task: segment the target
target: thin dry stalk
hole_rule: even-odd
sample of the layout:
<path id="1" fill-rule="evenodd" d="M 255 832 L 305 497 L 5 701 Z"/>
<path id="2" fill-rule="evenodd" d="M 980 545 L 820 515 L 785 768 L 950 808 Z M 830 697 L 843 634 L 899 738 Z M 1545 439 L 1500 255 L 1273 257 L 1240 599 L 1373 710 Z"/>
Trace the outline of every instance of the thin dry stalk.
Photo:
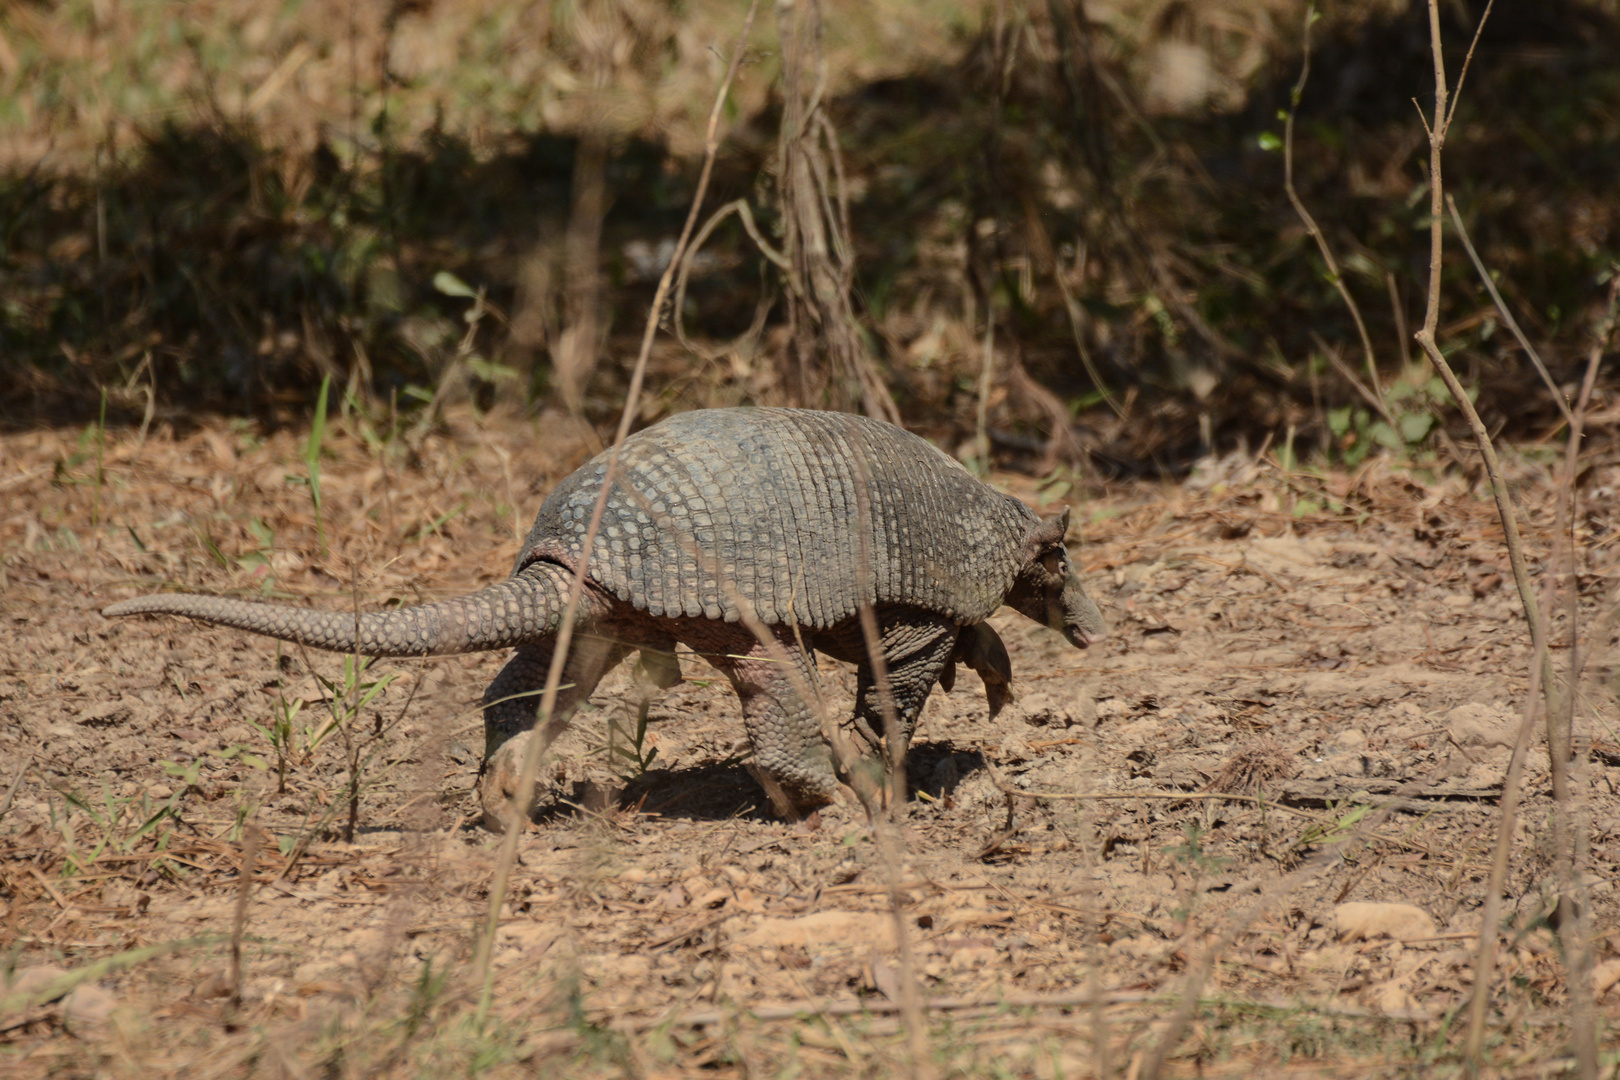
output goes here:
<path id="1" fill-rule="evenodd" d="M 1485 1017 L 1489 1001 L 1490 976 L 1498 947 L 1502 892 L 1510 859 L 1521 791 L 1523 766 L 1536 715 L 1538 684 L 1544 665 L 1533 662 L 1530 674 L 1530 685 L 1523 714 L 1504 781 L 1503 793 L 1499 806 L 1500 817 L 1481 918 L 1481 926 L 1475 956 L 1475 974 L 1464 1053 L 1465 1064 L 1471 1075 L 1478 1075 Z M 1546 641 L 1538 637 L 1534 642 L 1538 661 L 1546 655 Z"/>
<path id="2" fill-rule="evenodd" d="M 1444 65 L 1441 49 L 1438 11 L 1431 0 L 1430 18 L 1436 90 L 1435 122 L 1424 126 L 1429 133 L 1431 208 L 1429 288 L 1424 325 L 1413 335 L 1435 367 L 1468 422 L 1483 458 L 1502 525 L 1511 567 L 1532 638 L 1545 635 L 1541 614 L 1525 561 L 1516 514 L 1493 443 L 1468 394 L 1437 345 L 1435 337 L 1439 316 L 1444 210 L 1442 152 L 1449 122 Z M 1541 660 L 1543 693 L 1557 693 L 1548 657 Z M 1487 19 L 1492 5 L 1488 3 L 1480 23 Z"/>
<path id="3" fill-rule="evenodd" d="M 1392 428 L 1397 428 L 1397 421 L 1383 398 L 1376 382 L 1370 388 L 1358 377 L 1345 361 L 1340 358 L 1337 350 L 1330 345 L 1313 330 L 1310 335 L 1314 342 L 1333 366 Z"/>
<path id="4" fill-rule="evenodd" d="M 1106 914 L 1100 900 L 1101 889 L 1097 880 L 1097 869 L 1102 859 L 1102 841 L 1088 808 L 1081 807 L 1077 816 L 1079 829 L 1084 839 L 1080 846 L 1080 872 L 1085 876 L 1079 892 L 1080 923 L 1085 935 L 1084 947 L 1087 964 L 1087 993 L 1091 994 L 1090 1011 L 1091 1036 L 1097 1076 L 1105 1078 L 1112 1075 L 1109 1035 L 1110 1026 L 1101 981 L 1104 959 L 1102 944 Z"/>
<path id="5" fill-rule="evenodd" d="M 930 1080 L 936 1073 L 928 1044 L 925 1009 L 914 949 L 902 902 L 904 842 L 895 823 L 906 794 L 905 747 L 882 647 L 882 636 L 872 605 L 863 603 L 858 614 L 885 729 L 892 816 L 883 812 L 877 793 L 867 789 L 859 758 L 842 737 L 816 685 L 802 678 L 779 638 L 757 616 L 747 598 L 731 592 L 742 622 L 775 662 L 780 663 L 801 699 L 814 707 L 840 774 L 848 777 L 871 822 L 884 880 L 900 963 L 901 1017 L 907 1036 L 909 1074 L 917 1080 Z M 863 586 L 872 579 L 872 555 L 870 544 L 871 499 L 867 475 L 858 470 L 855 477 L 858 578 Z M 780 808 L 792 806 L 764 773 L 758 773 L 772 802 Z"/>
<path id="6" fill-rule="evenodd" d="M 1318 16 L 1314 3 L 1307 5 L 1304 22 L 1301 72 L 1292 90 L 1284 126 L 1284 172 L 1286 193 L 1294 209 L 1317 246 L 1328 272 L 1328 279 L 1340 295 L 1352 318 L 1361 341 L 1372 397 L 1379 412 L 1393 425 L 1388 408 L 1384 401 L 1372 343 L 1358 304 L 1349 290 L 1337 261 L 1319 225 L 1299 196 L 1294 182 L 1293 149 L 1295 118 L 1310 71 L 1311 29 Z"/>
<path id="7" fill-rule="evenodd" d="M 928 1046 L 925 1010 L 912 942 L 901 902 L 903 842 L 893 822 L 882 811 L 877 793 L 866 788 L 859 758 L 839 732 L 816 685 L 803 681 L 779 639 L 757 616 L 745 597 L 733 595 L 743 625 L 753 634 L 774 661 L 781 664 L 802 700 L 814 706 L 839 772 L 849 778 L 871 821 L 884 876 L 884 890 L 888 898 L 900 963 L 901 1000 L 899 1006 L 907 1036 L 910 1074 L 918 1080 L 930 1080 L 936 1073 Z M 895 799 L 905 799 L 904 753 L 899 748 L 898 721 L 881 646 L 881 636 L 870 604 L 861 606 L 860 618 L 889 739 L 891 790 Z M 857 481 L 858 520 L 869 520 L 869 503 L 864 483 Z M 863 545 L 861 557 L 865 577 L 870 577 L 870 554 Z M 781 799 L 765 785 L 773 803 L 785 802 L 785 795 Z"/>
<path id="8" fill-rule="evenodd" d="M 1396 332 L 1398 352 L 1404 367 L 1409 367 L 1411 363 L 1410 348 L 1405 309 L 1394 274 L 1386 271 L 1386 281 Z"/>
<path id="9" fill-rule="evenodd" d="M 25 754 L 23 761 L 3 796 L 0 796 L 0 819 L 4 818 L 11 810 L 17 792 L 29 768 L 32 764 L 32 754 Z"/>
<path id="10" fill-rule="evenodd" d="M 929 1011 L 946 1012 L 1048 1008 L 1064 1009 L 1085 1006 L 1101 1008 L 1114 1005 L 1135 1004 L 1157 1000 L 1159 995 L 1144 992 L 1089 990 L 1067 993 L 935 998 L 924 1003 Z M 901 1010 L 901 1005 L 877 999 L 828 1003 L 807 999 L 773 1006 L 761 1006 L 745 1009 L 746 1015 L 757 1021 L 795 1021 L 810 1016 L 836 1017 L 892 1014 Z M 731 1014 L 712 1009 L 622 1022 L 614 1026 L 621 1030 L 639 1032 L 667 1025 L 678 1026 L 711 1027 L 728 1020 Z"/>
<path id="11" fill-rule="evenodd" d="M 872 822 L 882 866 L 900 964 L 901 1015 L 907 1038 L 909 1072 L 914 1080 L 929 1080 L 937 1075 L 928 1042 L 926 1020 L 914 946 L 905 917 L 900 886 L 903 876 L 904 841 L 899 828 L 907 795 L 906 760 L 910 733 L 902 730 L 883 647 L 883 639 L 872 604 L 862 602 L 859 617 L 886 734 L 885 744 L 889 781 L 890 813 L 874 815 Z M 859 539 L 857 572 L 860 595 L 864 597 L 874 578 L 870 522 L 874 521 L 869 474 L 861 461 L 855 470 L 856 524 Z M 980 419 L 982 426 L 984 405 L 981 398 Z"/>
<path id="12" fill-rule="evenodd" d="M 583 551 L 571 584 L 538 713 L 536 733 L 545 731 L 553 713 L 594 543 L 618 464 L 618 451 L 628 434 L 637 408 L 663 304 L 670 294 L 681 253 L 691 240 L 719 147 L 719 118 L 742 61 L 759 2 L 752 0 L 708 119 L 704 162 L 693 200 L 673 257 L 659 281 L 607 465 L 605 477 L 583 542 Z M 538 735 L 529 741 L 514 790 L 508 825 L 491 883 L 486 922 L 475 953 L 474 972 L 482 987 L 476 1017 L 479 1028 L 486 1022 L 493 997 L 493 945 L 533 787 L 546 745 Z"/>
<path id="13" fill-rule="evenodd" d="M 707 360 L 752 347 L 763 331 L 771 304 L 769 298 L 757 304 L 755 317 L 749 329 L 732 342 L 720 347 L 704 346 L 689 339 L 684 326 L 684 316 L 686 289 L 694 257 L 714 230 L 733 212 L 739 217 L 747 233 L 762 255 L 786 274 L 792 275 L 792 263 L 765 239 L 755 220 L 750 204 L 746 199 L 740 198 L 719 207 L 698 231 L 681 260 L 676 280 L 674 303 L 671 312 L 671 323 L 678 341 L 683 347 Z"/>
<path id="14" fill-rule="evenodd" d="M 901 891 L 904 844 L 897 825 L 906 799 L 906 739 L 901 730 L 882 648 L 882 639 L 871 604 L 863 604 L 860 611 L 861 624 L 883 714 L 889 772 L 890 814 L 875 814 L 872 822 L 882 865 L 900 963 L 901 1013 L 907 1036 L 911 1076 L 923 1080 L 935 1075 L 927 1038 L 927 1030 L 914 948 L 904 914 Z M 869 578 L 869 556 L 862 559 Z M 863 539 L 868 533 L 864 527 L 860 528 Z M 867 545 L 862 543 L 863 556 Z"/>
<path id="15" fill-rule="evenodd" d="M 903 842 L 895 823 L 880 813 L 873 821 L 880 861 L 883 865 L 891 915 L 900 962 L 901 1016 L 906 1031 L 910 1074 L 916 1080 L 928 1080 L 936 1075 L 928 1042 L 924 1003 L 918 978 L 914 945 L 906 922 L 900 887 L 903 852 Z M 901 785 L 891 795 L 898 802 L 903 802 L 905 795 L 903 765 L 896 770 Z"/>
<path id="16" fill-rule="evenodd" d="M 244 840 L 239 875 L 238 890 L 233 918 L 230 952 L 230 1005 L 233 1010 L 240 1009 L 242 1002 L 243 974 L 242 944 L 244 939 L 261 832 L 256 825 L 249 823 Z"/>
<path id="17" fill-rule="evenodd" d="M 1065 308 L 1076 349 L 1087 375 L 1100 396 L 1120 420 L 1127 420 L 1126 414 L 1105 383 L 1086 344 L 1082 324 L 1083 309 L 1069 285 L 1061 265 L 1054 270 L 1054 278 L 1064 299 Z M 1083 282 L 1086 262 L 1086 250 L 1083 241 L 1076 256 L 1076 272 Z"/>
<path id="18" fill-rule="evenodd" d="M 977 396 L 974 453 L 974 468 L 982 476 L 988 473 L 990 446 L 987 430 L 988 408 L 994 372 L 995 291 L 993 282 L 997 267 L 994 263 L 986 269 L 984 277 L 985 323 L 981 370 Z M 994 67 L 997 73 L 994 86 L 991 126 L 986 138 L 985 156 L 987 161 L 996 161 L 1007 86 L 1011 76 L 1010 65 L 1014 52 L 1007 47 L 1006 0 L 999 0 L 996 6 L 992 38 Z"/>
<path id="19" fill-rule="evenodd" d="M 1583 800 L 1575 797 L 1576 785 L 1570 783 L 1571 801 L 1555 803 L 1555 838 L 1560 887 L 1558 911 L 1560 936 L 1566 936 L 1573 1036 L 1579 1074 L 1584 1078 L 1596 1077 L 1598 1068 L 1596 1023 L 1591 981 L 1594 958 L 1590 908 L 1583 871 L 1589 863 L 1589 829 Z M 1566 618 L 1571 629 L 1570 692 L 1565 695 L 1566 713 L 1548 721 L 1563 728 L 1562 745 L 1573 746 L 1575 689 L 1579 685 L 1586 655 L 1575 640 L 1579 603 L 1577 543 L 1574 532 L 1578 496 L 1576 484 L 1585 419 L 1603 355 L 1613 331 L 1620 302 L 1620 276 L 1611 279 L 1605 315 L 1588 356 L 1586 372 L 1570 419 L 1570 426 L 1556 504 L 1558 546 L 1568 587 L 1565 594 Z"/>

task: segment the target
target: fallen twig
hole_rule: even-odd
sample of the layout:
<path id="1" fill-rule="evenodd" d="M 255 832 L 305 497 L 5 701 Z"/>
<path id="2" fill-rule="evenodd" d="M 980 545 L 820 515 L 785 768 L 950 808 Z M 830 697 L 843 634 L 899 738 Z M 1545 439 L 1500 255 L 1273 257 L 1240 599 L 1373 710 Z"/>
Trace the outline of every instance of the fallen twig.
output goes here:
<path id="1" fill-rule="evenodd" d="M 669 1026 L 699 1027 L 721 1024 L 742 1015 L 761 1021 L 791 1020 L 815 1016 L 833 1017 L 895 1014 L 902 1010 L 902 1003 L 876 998 L 868 1000 L 819 1004 L 808 1000 L 773 1006 L 727 1010 L 711 1009 L 670 1016 L 621 1021 L 617 1026 L 622 1031 L 636 1032 Z M 1089 991 L 1047 995 L 1010 995 L 991 998 L 969 997 L 923 999 L 919 1004 L 926 1012 L 948 1012 L 974 1009 L 1067 1008 L 1098 1003 L 1106 1005 L 1139 1003 L 1162 998 L 1163 994 L 1109 990 L 1099 995 Z"/>

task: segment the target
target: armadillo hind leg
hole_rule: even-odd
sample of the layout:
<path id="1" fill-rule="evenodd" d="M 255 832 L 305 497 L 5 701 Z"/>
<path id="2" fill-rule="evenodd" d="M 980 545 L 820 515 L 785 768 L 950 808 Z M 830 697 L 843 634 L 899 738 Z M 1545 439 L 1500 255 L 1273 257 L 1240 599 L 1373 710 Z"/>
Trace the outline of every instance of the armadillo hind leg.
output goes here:
<path id="1" fill-rule="evenodd" d="M 812 662 L 791 631 L 780 632 L 767 647 L 745 631 L 720 624 L 700 642 L 687 642 L 729 678 L 741 702 L 746 730 L 754 751 L 754 769 L 778 813 L 788 816 L 807 813 L 836 800 L 839 786 L 822 732 L 815 703 L 820 694 Z"/>
<path id="2" fill-rule="evenodd" d="M 635 667 L 635 679 L 646 689 L 669 689 L 681 682 L 682 676 L 680 665 L 674 651 L 676 643 L 671 639 L 666 643 L 660 643 L 656 646 L 643 643 Z"/>
<path id="3" fill-rule="evenodd" d="M 499 830 L 506 826 L 523 759 L 531 739 L 540 738 L 543 750 L 565 730 L 575 710 L 590 696 L 603 676 L 626 657 L 633 646 L 591 634 L 576 637 L 565 665 L 552 715 L 544 730 L 533 731 L 553 653 L 553 641 L 520 646 L 484 692 L 484 714 L 486 744 L 479 791 L 485 826 Z"/>

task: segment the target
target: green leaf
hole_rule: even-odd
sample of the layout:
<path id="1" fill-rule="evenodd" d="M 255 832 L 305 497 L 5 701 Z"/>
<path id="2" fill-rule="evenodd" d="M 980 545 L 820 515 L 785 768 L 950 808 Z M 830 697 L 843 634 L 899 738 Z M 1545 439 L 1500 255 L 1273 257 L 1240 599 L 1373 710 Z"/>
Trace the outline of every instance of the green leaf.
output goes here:
<path id="1" fill-rule="evenodd" d="M 356 708 L 363 708 L 370 705 L 372 701 L 392 683 L 402 673 L 395 671 L 388 674 L 374 682 L 362 684 L 361 688 L 363 692 Z"/>
<path id="2" fill-rule="evenodd" d="M 517 370 L 509 366 L 489 361 L 480 356 L 468 357 L 468 366 L 477 377 L 485 382 L 496 383 L 503 381 L 515 381 L 519 378 Z"/>
<path id="3" fill-rule="evenodd" d="M 1295 504 L 1293 510 L 1293 516 L 1297 518 L 1319 513 L 1322 509 L 1319 503 L 1311 499 L 1300 499 Z"/>
<path id="4" fill-rule="evenodd" d="M 1282 140 L 1275 134 L 1271 132 L 1262 132 L 1258 137 L 1257 141 L 1260 148 L 1267 151 L 1276 151 L 1282 148 Z"/>
<path id="5" fill-rule="evenodd" d="M 1389 449 L 1400 450 L 1404 448 L 1404 444 L 1399 434 L 1387 423 L 1380 420 L 1372 424 L 1368 430 L 1369 437 L 1376 443 Z"/>
<path id="6" fill-rule="evenodd" d="M 1061 498 L 1070 491 L 1072 484 L 1067 480 L 1060 480 L 1039 491 L 1038 499 L 1043 506 L 1052 501 Z"/>
<path id="7" fill-rule="evenodd" d="M 323 505 L 320 480 L 320 461 L 326 426 L 331 377 L 328 373 L 323 379 L 304 453 L 312 502 L 315 512 L 318 543 L 324 552 L 325 547 L 322 514 Z"/>
<path id="8" fill-rule="evenodd" d="M 1417 443 L 1423 440 L 1432 428 L 1434 420 L 1432 414 L 1425 412 L 1410 412 L 1401 414 L 1398 420 L 1401 435 L 1407 444 Z"/>
<path id="9" fill-rule="evenodd" d="M 432 283 L 435 289 L 444 295 L 462 298 L 473 299 L 477 298 L 477 292 L 456 275 L 448 271 L 439 271 L 433 276 Z"/>

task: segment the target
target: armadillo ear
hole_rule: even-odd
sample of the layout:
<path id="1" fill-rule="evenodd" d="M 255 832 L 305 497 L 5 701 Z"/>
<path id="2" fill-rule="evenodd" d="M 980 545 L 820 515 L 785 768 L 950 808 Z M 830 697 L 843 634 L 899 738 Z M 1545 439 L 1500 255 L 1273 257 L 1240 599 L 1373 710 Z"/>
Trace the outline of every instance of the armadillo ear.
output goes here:
<path id="1" fill-rule="evenodd" d="M 1068 528 L 1070 517 L 1070 508 L 1065 507 L 1061 513 L 1053 517 L 1044 519 L 1029 529 L 1024 540 L 1024 553 L 1027 560 L 1035 559 L 1045 552 L 1062 545 Z"/>

